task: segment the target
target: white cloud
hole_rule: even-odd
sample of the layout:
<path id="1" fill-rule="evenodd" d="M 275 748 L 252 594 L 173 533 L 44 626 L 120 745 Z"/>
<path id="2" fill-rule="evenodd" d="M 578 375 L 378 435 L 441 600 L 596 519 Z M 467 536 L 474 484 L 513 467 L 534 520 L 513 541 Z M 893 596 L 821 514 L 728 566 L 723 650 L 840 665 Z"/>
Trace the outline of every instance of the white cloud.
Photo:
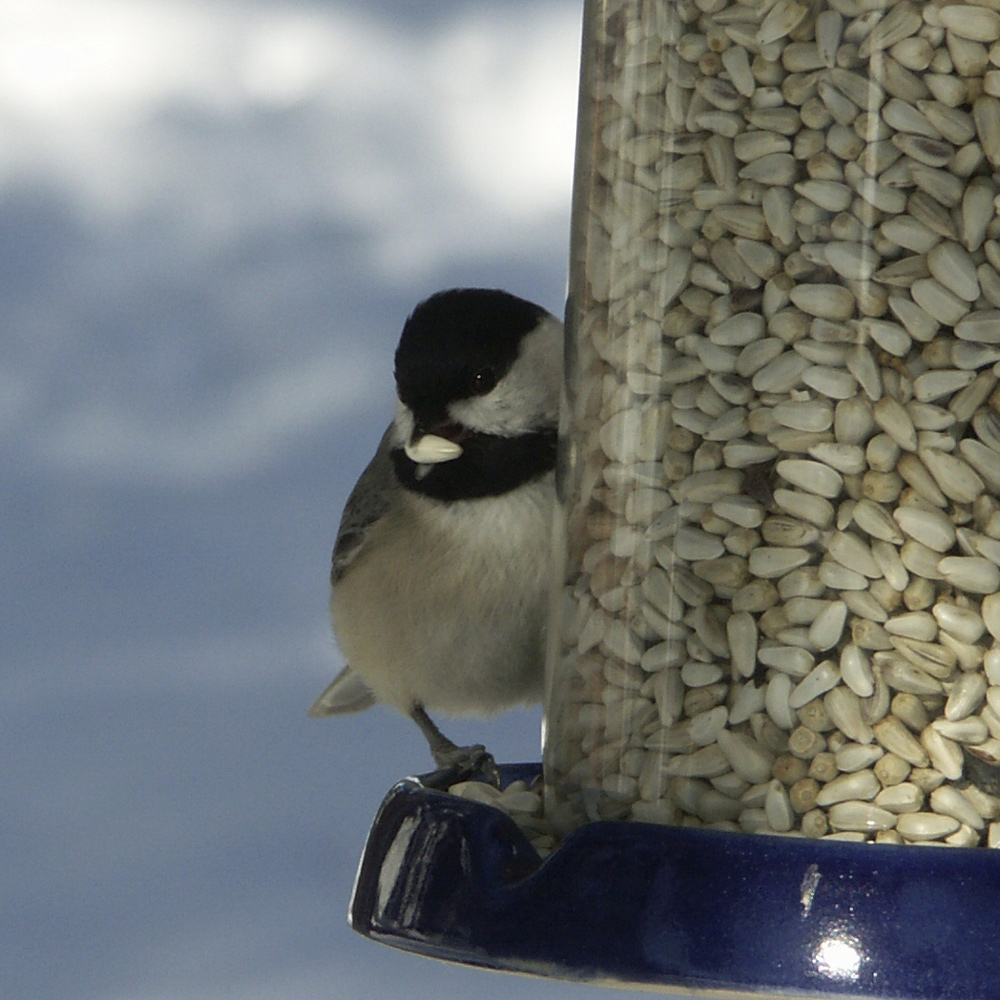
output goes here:
<path id="1" fill-rule="evenodd" d="M 0 406 L 0 429 L 37 437 L 40 453 L 60 467 L 116 470 L 156 481 L 239 475 L 275 457 L 295 436 L 354 412 L 390 381 L 386 359 L 401 300 L 433 290 L 431 282 L 455 267 L 499 274 L 507 260 L 521 268 L 565 254 L 570 196 L 580 11 L 575 0 L 519 6 L 473 4 L 402 27 L 359 4 L 198 0 L 7 0 L 0 7 L 0 204 L 31 194 L 73 214 L 65 272 L 39 273 L 47 295 L 5 306 L 4 322 L 22 330 L 22 356 L 8 362 L 2 379 L 14 390 Z M 220 352 L 241 375 L 220 387 L 203 385 Z M 148 356 L 175 365 L 154 373 Z M 66 234 L 40 235 L 43 249 Z M 338 312 L 353 295 L 353 314 Z"/>
<path id="2" fill-rule="evenodd" d="M 372 357 L 359 351 L 346 351 L 324 357 L 308 357 L 295 367 L 261 374 L 243 381 L 215 405 L 188 412 L 178 409 L 165 415 L 161 412 L 136 413 L 134 407 L 110 402 L 83 403 L 66 414 L 40 438 L 43 454 L 62 468 L 116 471 L 147 482 L 195 485 L 240 476 L 277 457 L 285 443 L 325 422 L 332 426 L 383 390 L 389 377 L 373 369 Z"/>
<path id="3" fill-rule="evenodd" d="M 16 138 L 0 151 L 0 182 L 27 175 L 51 177 L 97 214 L 134 213 L 167 198 L 196 225 L 212 204 L 258 200 L 250 214 L 259 216 L 280 187 L 277 211 L 326 214 L 370 226 L 376 235 L 373 260 L 390 263 L 384 249 L 404 245 L 421 231 L 428 233 L 425 250 L 434 257 L 443 250 L 433 231 L 442 225 L 473 250 L 492 228 L 504 239 L 514 227 L 534 233 L 538 216 L 566 212 L 570 190 L 579 32 L 578 3 L 551 3 L 521 9 L 515 19 L 501 6 L 456 14 L 447 23 L 404 34 L 382 19 L 345 4 L 267 6 L 191 0 L 9 0 L 0 11 L 0 121 Z M 202 121 L 193 135 L 163 121 L 180 112 Z M 269 134 L 273 116 L 295 112 L 298 123 Z M 256 146 L 254 157 L 242 157 L 235 139 Z"/>
<path id="4" fill-rule="evenodd" d="M 435 42 L 428 63 L 433 91 L 440 96 L 444 118 L 440 132 L 444 158 L 455 166 L 456 175 L 484 201 L 494 201 L 503 209 L 523 217 L 564 207 L 572 165 L 576 80 L 579 47 L 577 17 L 571 8 L 540 7 L 527 25 L 515 18 L 470 17 Z"/>

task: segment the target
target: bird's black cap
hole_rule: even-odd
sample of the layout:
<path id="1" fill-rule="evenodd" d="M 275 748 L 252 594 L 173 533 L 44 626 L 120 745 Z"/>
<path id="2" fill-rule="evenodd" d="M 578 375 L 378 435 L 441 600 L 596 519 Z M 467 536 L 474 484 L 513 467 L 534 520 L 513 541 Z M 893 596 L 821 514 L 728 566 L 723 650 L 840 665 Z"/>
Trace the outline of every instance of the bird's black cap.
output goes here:
<path id="1" fill-rule="evenodd" d="M 419 303 L 405 323 L 395 355 L 395 376 L 399 398 L 421 419 L 432 419 L 444 413 L 448 404 L 487 391 L 510 369 L 517 357 L 522 338 L 534 329 L 546 314 L 544 308 L 502 290 L 475 288 L 459 288 L 439 292 Z"/>

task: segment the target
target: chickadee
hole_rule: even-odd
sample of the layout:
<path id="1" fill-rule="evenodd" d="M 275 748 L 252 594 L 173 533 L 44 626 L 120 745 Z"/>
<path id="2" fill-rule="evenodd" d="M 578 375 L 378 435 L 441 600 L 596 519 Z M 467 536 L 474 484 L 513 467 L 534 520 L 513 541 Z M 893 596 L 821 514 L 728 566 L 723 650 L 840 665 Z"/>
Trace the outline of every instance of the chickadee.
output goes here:
<path id="1" fill-rule="evenodd" d="M 494 767 L 483 746 L 458 747 L 440 732 L 426 712 L 490 715 L 503 709 L 540 700 L 543 681 L 559 399 L 562 374 L 563 328 L 545 309 L 498 289 L 457 289 L 439 292 L 418 305 L 405 323 L 395 355 L 397 413 L 346 503 L 333 552 L 330 609 L 334 633 L 348 664 L 308 710 L 314 718 L 360 711 L 380 701 L 412 717 L 427 739 L 436 765 L 469 773 Z"/>

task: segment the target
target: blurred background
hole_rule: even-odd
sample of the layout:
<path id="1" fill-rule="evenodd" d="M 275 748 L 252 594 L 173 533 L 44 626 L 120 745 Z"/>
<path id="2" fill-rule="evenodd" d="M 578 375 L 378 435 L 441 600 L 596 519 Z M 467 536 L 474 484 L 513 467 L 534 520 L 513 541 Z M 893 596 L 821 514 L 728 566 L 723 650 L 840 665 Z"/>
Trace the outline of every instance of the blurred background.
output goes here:
<path id="1" fill-rule="evenodd" d="M 431 769 L 425 743 L 412 723 L 381 708 L 345 720 L 308 721 L 306 707 L 342 665 L 325 620 L 329 555 L 343 502 L 393 413 L 392 354 L 403 320 L 416 301 L 444 286 L 501 286 L 562 313 L 565 280 L 582 0 L 438 0 L 433 4 L 392 0 L 4 0 L 0 10 L 0 529 L 2 539 L 0 789 L 2 796 L 0 994 L 13 1000 L 262 1000 L 266 998 L 572 997 L 594 989 L 479 972 L 395 952 L 353 935 L 344 920 L 355 869 L 377 804 L 398 777 Z M 538 760 L 540 709 L 446 725 L 456 741 L 485 741 L 501 761 Z"/>

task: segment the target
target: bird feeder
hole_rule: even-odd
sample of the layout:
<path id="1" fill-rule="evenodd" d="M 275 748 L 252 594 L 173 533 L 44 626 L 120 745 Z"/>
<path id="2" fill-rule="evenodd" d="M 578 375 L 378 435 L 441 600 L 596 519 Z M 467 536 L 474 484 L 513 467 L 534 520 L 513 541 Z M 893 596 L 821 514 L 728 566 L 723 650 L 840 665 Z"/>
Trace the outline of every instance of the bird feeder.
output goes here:
<path id="1" fill-rule="evenodd" d="M 491 806 L 450 797 L 430 780 L 402 782 L 387 798 L 366 849 L 351 909 L 355 929 L 401 947 L 489 967 L 719 996 L 1000 998 L 994 911 L 1000 890 L 1000 738 L 1000 221 L 1000 14 L 994 4 L 868 0 L 591 0 L 585 3 L 557 525 L 562 563 L 554 589 L 544 755 L 545 815 L 561 842 L 543 861 L 514 822 Z M 504 781 L 538 773 L 507 766 Z"/>

